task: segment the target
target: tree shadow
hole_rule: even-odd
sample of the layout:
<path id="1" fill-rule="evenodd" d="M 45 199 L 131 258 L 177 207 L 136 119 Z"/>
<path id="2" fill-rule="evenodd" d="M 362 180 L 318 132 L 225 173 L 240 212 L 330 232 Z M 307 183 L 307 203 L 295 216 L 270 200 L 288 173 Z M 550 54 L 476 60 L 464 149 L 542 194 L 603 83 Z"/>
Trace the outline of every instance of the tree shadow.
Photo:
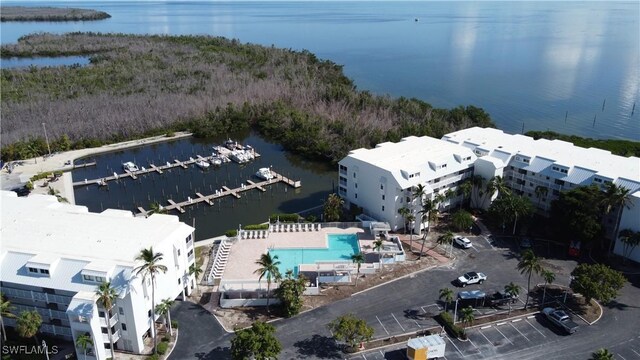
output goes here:
<path id="1" fill-rule="evenodd" d="M 298 353 L 306 357 L 312 357 L 312 356 L 325 359 L 334 358 L 343 358 L 341 348 L 333 338 L 332 338 L 315 334 L 311 337 L 294 343 L 294 345 L 297 349 Z"/>
<path id="2" fill-rule="evenodd" d="M 404 316 L 409 319 L 418 320 L 422 320 L 429 317 L 433 316 L 433 314 L 421 312 L 421 311 L 414 309 L 406 309 L 408 310 L 404 310 Z"/>
<path id="3" fill-rule="evenodd" d="M 207 353 L 202 352 L 193 354 L 199 360 L 228 360 L 232 359 L 230 349 L 229 347 L 221 347 L 219 346 Z"/>
<path id="4" fill-rule="evenodd" d="M 618 302 L 619 301 L 613 300 L 608 303 L 605 306 L 610 309 L 625 310 L 628 308 L 639 308 L 639 306 L 634 306 Z"/>

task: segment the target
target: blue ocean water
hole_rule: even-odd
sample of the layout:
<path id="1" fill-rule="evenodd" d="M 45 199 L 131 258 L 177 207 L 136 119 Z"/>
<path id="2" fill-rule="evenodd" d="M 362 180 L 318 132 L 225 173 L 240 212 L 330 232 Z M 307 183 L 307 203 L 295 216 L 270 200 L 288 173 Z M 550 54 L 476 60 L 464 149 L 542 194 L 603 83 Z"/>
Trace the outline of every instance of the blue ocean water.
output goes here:
<path id="1" fill-rule="evenodd" d="M 640 101 L 640 2 L 579 1 L 421 2 L 347 2 L 195 1 L 125 1 L 15 2 L 3 1 L 3 5 L 70 6 L 108 11 L 113 18 L 99 21 L 56 23 L 1 23 L 2 44 L 14 42 L 22 35 L 41 31 L 54 32 L 83 31 L 167 34 L 208 34 L 238 39 L 242 41 L 295 49 L 307 49 L 322 57 L 343 65 L 347 75 L 354 79 L 359 89 L 394 96 L 416 97 L 441 108 L 471 104 L 487 110 L 499 128 L 511 133 L 532 130 L 549 130 L 590 137 L 640 140 L 640 109 L 633 110 Z"/>

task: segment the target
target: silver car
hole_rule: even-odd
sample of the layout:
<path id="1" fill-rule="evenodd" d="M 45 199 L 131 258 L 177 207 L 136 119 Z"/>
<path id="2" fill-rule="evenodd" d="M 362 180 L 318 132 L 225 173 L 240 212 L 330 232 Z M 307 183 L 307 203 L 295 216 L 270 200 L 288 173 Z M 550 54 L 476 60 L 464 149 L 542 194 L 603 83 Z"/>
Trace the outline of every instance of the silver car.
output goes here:
<path id="1" fill-rule="evenodd" d="M 467 249 L 472 247 L 472 243 L 471 242 L 468 238 L 460 236 L 455 236 L 454 239 L 454 243 L 458 246 L 462 248 Z"/>

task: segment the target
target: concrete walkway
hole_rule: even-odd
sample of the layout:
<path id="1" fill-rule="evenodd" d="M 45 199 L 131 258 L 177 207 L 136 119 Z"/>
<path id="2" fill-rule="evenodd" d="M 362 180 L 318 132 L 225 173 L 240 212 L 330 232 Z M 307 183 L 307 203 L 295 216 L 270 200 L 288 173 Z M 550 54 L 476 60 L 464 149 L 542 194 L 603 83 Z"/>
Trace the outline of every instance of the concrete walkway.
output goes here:
<path id="1" fill-rule="evenodd" d="M 399 234 L 401 235 L 393 235 L 399 237 L 402 242 L 408 246 L 410 246 L 412 250 L 416 253 L 420 253 L 422 246 L 423 245 L 419 242 L 423 240 L 418 236 L 414 235 L 412 243 L 410 235 Z M 431 256 L 437 260 L 441 263 L 446 263 L 450 261 L 450 259 L 442 255 L 431 249 L 427 248 L 423 255 Z M 425 243 L 425 248 L 427 247 Z"/>

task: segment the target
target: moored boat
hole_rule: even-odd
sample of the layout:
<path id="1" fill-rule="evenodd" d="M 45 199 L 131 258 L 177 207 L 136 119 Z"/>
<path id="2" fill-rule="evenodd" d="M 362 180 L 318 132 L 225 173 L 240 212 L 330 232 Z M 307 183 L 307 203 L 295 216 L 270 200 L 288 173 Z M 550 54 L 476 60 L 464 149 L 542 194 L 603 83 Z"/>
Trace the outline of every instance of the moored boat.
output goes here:
<path id="1" fill-rule="evenodd" d="M 210 166 L 209 162 L 206 161 L 201 159 L 202 160 L 198 160 L 195 162 L 196 166 L 200 167 L 201 169 L 205 169 L 209 167 Z"/>
<path id="2" fill-rule="evenodd" d="M 260 168 L 255 174 L 255 176 L 264 180 L 270 180 L 274 179 L 274 175 L 273 174 L 269 168 Z"/>
<path id="3" fill-rule="evenodd" d="M 126 171 L 130 172 L 134 172 L 139 171 L 139 169 L 137 165 L 135 163 L 131 162 L 126 162 L 122 164 L 123 169 Z"/>

